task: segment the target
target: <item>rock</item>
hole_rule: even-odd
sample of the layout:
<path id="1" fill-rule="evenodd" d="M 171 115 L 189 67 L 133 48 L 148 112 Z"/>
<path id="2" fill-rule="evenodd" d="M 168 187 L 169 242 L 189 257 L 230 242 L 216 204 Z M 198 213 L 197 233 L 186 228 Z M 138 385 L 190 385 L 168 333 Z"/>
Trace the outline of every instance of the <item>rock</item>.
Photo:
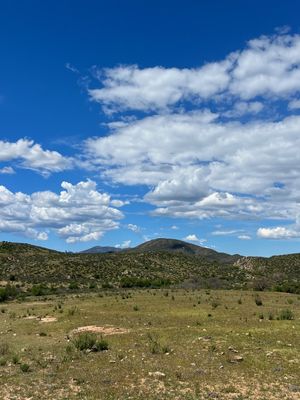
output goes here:
<path id="1" fill-rule="evenodd" d="M 238 363 L 243 361 L 244 360 L 243 356 L 236 356 L 232 357 L 229 361 L 229 362 L 234 363 Z"/>
<path id="2" fill-rule="evenodd" d="M 298 385 L 290 384 L 289 387 L 289 391 L 295 393 L 300 393 L 300 386 Z"/>
<path id="3" fill-rule="evenodd" d="M 153 372 L 149 372 L 149 376 L 151 376 L 158 379 L 162 379 L 165 378 L 166 375 L 163 372 L 157 371 Z"/>

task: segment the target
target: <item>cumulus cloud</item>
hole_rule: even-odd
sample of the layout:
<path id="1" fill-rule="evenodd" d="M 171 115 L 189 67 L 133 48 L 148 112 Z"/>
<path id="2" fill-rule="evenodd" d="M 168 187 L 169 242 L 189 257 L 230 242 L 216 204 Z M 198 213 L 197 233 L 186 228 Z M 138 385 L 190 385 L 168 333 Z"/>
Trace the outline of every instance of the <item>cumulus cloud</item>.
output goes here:
<path id="1" fill-rule="evenodd" d="M 298 230 L 299 231 L 296 230 L 278 226 L 279 227 L 269 228 L 259 228 L 257 231 L 257 236 L 261 238 L 272 239 L 285 239 L 296 238 L 300 238 L 300 231 Z"/>
<path id="2" fill-rule="evenodd" d="M 202 244 L 208 241 L 205 239 L 198 238 L 196 234 L 190 234 L 185 237 L 182 239 L 190 242 L 194 242 L 198 244 Z"/>
<path id="3" fill-rule="evenodd" d="M 229 82 L 229 77 L 228 70 L 231 65 L 230 60 L 226 60 L 218 63 L 210 63 L 196 69 L 184 69 L 157 67 L 141 69 L 136 65 L 122 66 L 98 71 L 97 76 L 101 83 L 102 88 L 89 89 L 89 94 L 91 99 L 102 104 L 103 108 L 106 112 L 111 112 L 129 109 L 148 111 L 150 110 L 154 111 L 165 109 L 178 102 L 193 97 L 207 99 L 213 95 L 220 92 L 226 88 Z"/>
<path id="4" fill-rule="evenodd" d="M 1 168 L 0 169 L 0 174 L 14 174 L 15 172 L 13 168 L 8 166 L 5 167 Z"/>
<path id="5" fill-rule="evenodd" d="M 208 111 L 191 112 L 150 116 L 141 120 L 130 122 L 118 129 L 114 129 L 107 137 L 89 139 L 86 143 L 86 151 L 91 163 L 102 167 L 104 177 L 110 179 L 114 182 L 129 185 L 145 184 L 153 187 L 145 196 L 145 200 L 157 206 L 153 214 L 178 217 L 205 218 L 216 216 L 228 218 L 259 218 L 268 217 L 293 219 L 298 212 L 296 202 L 300 197 L 300 161 L 298 149 L 300 145 L 300 116 L 290 116 L 278 121 L 253 120 L 243 123 L 239 122 L 223 121 L 219 116 Z M 285 207 L 281 207 L 284 199 Z"/>
<path id="6" fill-rule="evenodd" d="M 111 201 L 111 205 L 118 208 L 125 206 L 123 205 L 127 205 L 131 202 L 127 201 L 123 201 L 118 199 L 115 199 Z"/>
<path id="7" fill-rule="evenodd" d="M 126 240 L 124 241 L 120 244 L 116 244 L 115 247 L 117 248 L 126 249 L 124 248 L 129 248 L 131 244 L 131 240 Z"/>
<path id="8" fill-rule="evenodd" d="M 127 227 L 128 229 L 136 233 L 140 232 L 141 230 L 142 229 L 138 226 L 134 224 L 128 224 Z"/>
<path id="9" fill-rule="evenodd" d="M 44 150 L 40 144 L 34 143 L 34 141 L 26 139 L 19 139 L 17 142 L 0 141 L 0 161 L 16 161 L 20 167 L 38 171 L 44 174 L 48 174 L 52 172 L 59 172 L 73 167 L 73 159 L 65 157 L 56 151 Z"/>
<path id="10" fill-rule="evenodd" d="M 122 212 L 111 206 L 111 197 L 106 193 L 102 193 L 97 190 L 95 182 L 88 180 L 89 181 L 80 182 L 75 185 L 63 181 L 61 185 L 63 189 L 59 194 L 50 191 L 36 192 L 29 195 L 20 192 L 14 193 L 10 191 L 4 186 L 0 186 L 0 231 L 16 233 L 39 240 L 47 240 L 48 236 L 48 231 L 51 230 L 69 243 L 97 240 L 103 236 L 105 232 L 119 227 L 119 221 L 123 216 Z"/>
<path id="11" fill-rule="evenodd" d="M 244 49 L 229 54 L 224 60 L 205 64 L 196 68 L 166 68 L 157 66 L 148 68 L 140 68 L 136 65 L 128 65 L 96 70 L 95 75 L 99 82 L 98 87 L 88 89 L 91 100 L 101 103 L 104 111 L 109 113 L 126 110 L 163 111 L 181 102 L 186 101 L 197 103 L 212 99 L 219 101 L 221 96 L 229 96 L 249 100 L 262 96 L 268 99 L 286 97 L 300 91 L 300 35 L 291 35 L 284 31 L 278 31 L 274 36 L 263 36 L 249 41 Z M 258 102 L 252 111 L 257 112 Z"/>

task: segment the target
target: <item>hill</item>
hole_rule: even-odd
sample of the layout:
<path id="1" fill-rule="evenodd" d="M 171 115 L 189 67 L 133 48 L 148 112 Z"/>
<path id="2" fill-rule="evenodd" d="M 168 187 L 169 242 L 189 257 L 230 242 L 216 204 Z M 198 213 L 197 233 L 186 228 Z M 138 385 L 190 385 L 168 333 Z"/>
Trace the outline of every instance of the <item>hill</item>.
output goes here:
<path id="1" fill-rule="evenodd" d="M 242 256 L 238 255 L 230 255 L 225 253 L 221 253 L 206 247 L 204 247 L 189 243 L 180 240 L 172 239 L 158 238 L 144 243 L 134 248 L 133 250 L 139 252 L 160 252 L 164 251 L 167 252 L 182 253 L 186 255 L 197 256 L 204 258 L 208 261 L 215 261 L 223 264 L 229 264 L 233 263 L 238 260 Z"/>
<path id="2" fill-rule="evenodd" d="M 84 287 L 130 287 L 135 286 L 144 287 L 174 284 L 186 287 L 225 288 L 252 288 L 260 290 L 270 289 L 300 293 L 300 254 L 277 256 L 268 258 L 232 256 L 183 242 L 167 239 L 159 239 L 144 244 L 132 250 L 115 253 L 64 253 L 26 244 L 4 242 L 0 243 L 0 278 L 2 282 L 12 281 L 25 288 L 37 284 L 51 285 L 55 288 Z"/>

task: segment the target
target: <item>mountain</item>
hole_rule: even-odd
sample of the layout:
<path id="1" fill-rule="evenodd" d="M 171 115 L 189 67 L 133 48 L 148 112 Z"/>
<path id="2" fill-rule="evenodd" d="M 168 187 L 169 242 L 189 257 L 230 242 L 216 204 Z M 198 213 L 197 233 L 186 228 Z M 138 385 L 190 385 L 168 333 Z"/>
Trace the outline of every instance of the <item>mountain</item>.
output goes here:
<path id="1" fill-rule="evenodd" d="M 133 251 L 140 252 L 173 252 L 177 253 L 179 252 L 184 254 L 198 257 L 202 257 L 209 261 L 213 262 L 214 261 L 222 263 L 229 264 L 236 262 L 242 256 L 235 254 L 237 255 L 231 255 L 224 253 L 218 252 L 209 248 L 200 246 L 182 241 L 174 239 L 158 238 L 144 243 L 134 248 Z"/>
<path id="2" fill-rule="evenodd" d="M 300 293 L 300 254 L 293 254 L 269 257 L 246 257 L 221 253 L 199 246 L 172 239 L 156 239 L 138 246 L 133 249 L 110 253 L 76 253 L 60 252 L 28 244 L 5 242 L 0 242 L 0 285 L 10 281 L 16 283 L 21 290 L 30 289 L 32 285 L 41 284 L 45 285 L 52 290 L 70 290 L 75 287 L 86 289 L 90 287 L 157 287 L 167 283 L 187 287 L 235 289 L 253 288 L 259 290 L 269 289 L 296 293 Z"/>
<path id="3" fill-rule="evenodd" d="M 80 252 L 82 254 L 86 253 L 91 254 L 97 254 L 114 253 L 122 251 L 122 249 L 116 247 L 106 246 L 95 246 L 93 247 Z"/>

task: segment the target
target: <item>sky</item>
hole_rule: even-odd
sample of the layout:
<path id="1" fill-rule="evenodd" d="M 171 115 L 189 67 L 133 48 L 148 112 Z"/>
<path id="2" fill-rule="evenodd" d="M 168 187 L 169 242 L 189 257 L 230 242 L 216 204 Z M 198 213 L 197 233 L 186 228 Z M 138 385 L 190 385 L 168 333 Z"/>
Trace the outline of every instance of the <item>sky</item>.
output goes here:
<path id="1" fill-rule="evenodd" d="M 291 0 L 229 1 L 88 0 L 32 1 L 0 0 L 0 240 L 25 242 L 65 251 L 78 251 L 97 245 L 129 247 L 160 237 L 176 238 L 223 252 L 267 256 L 300 251 L 300 2 Z"/>

